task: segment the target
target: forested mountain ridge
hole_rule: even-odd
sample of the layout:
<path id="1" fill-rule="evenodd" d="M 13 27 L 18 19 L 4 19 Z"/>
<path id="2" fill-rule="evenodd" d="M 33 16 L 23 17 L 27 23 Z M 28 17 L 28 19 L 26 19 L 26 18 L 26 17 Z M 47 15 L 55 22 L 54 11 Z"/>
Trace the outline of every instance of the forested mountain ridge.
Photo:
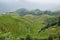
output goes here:
<path id="1" fill-rule="evenodd" d="M 60 11 L 49 11 L 47 10 L 43 11 L 39 9 L 32 10 L 24 9 L 26 8 L 22 8 L 15 11 L 16 12 L 20 15 L 22 16 L 27 14 L 38 15 L 48 14 L 49 15 L 60 15 Z"/>

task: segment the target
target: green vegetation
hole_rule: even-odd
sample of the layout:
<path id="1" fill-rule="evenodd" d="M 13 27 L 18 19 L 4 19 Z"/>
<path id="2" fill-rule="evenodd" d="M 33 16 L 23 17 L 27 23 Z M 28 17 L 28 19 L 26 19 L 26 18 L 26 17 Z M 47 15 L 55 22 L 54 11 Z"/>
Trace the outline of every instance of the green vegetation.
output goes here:
<path id="1" fill-rule="evenodd" d="M 46 11 L 45 14 L 39 15 L 37 16 L 37 14 L 33 15 L 32 14 L 25 14 L 24 16 L 20 16 L 20 14 L 16 12 L 8 12 L 6 14 L 2 14 L 0 15 L 0 40 L 60 40 L 60 17 L 55 15 L 48 15 Z M 48 28 L 45 27 L 48 23 L 50 26 L 47 26 Z M 44 28 L 44 27 L 47 29 L 43 29 L 43 31 L 41 31 L 42 28 Z M 24 9 L 24 14 L 28 10 L 25 11 L 25 9 Z M 37 9 L 37 10 L 35 10 L 34 12 L 37 11 L 38 12 L 39 10 Z M 56 24 L 54 24 L 55 22 Z M 40 30 L 41 32 L 39 32 Z M 54 24 L 54 25 L 53 24 Z M 53 25 L 53 26 L 52 25 Z"/>

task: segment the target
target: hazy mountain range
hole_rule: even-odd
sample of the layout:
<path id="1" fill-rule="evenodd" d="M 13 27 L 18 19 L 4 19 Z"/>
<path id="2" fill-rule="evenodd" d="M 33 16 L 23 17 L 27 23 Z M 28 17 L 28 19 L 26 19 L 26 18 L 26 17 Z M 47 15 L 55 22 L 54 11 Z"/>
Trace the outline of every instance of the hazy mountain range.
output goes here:
<path id="1" fill-rule="evenodd" d="M 21 8 L 34 9 L 47 10 L 60 10 L 60 0 L 0 0 L 0 13 L 4 12 L 13 11 L 14 11 Z"/>

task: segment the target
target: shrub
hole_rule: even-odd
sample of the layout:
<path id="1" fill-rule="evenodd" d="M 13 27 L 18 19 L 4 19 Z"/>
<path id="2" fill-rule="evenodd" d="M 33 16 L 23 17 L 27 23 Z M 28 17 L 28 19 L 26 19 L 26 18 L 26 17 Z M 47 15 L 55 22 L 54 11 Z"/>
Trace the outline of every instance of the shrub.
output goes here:
<path id="1" fill-rule="evenodd" d="M 31 36 L 29 35 L 27 35 L 26 40 L 32 40 Z"/>

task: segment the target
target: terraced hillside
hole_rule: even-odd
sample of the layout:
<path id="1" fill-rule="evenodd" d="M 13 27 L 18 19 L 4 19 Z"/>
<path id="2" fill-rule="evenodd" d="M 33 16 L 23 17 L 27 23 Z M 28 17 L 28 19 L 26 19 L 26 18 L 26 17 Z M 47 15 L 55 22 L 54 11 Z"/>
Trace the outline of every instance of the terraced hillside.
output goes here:
<path id="1" fill-rule="evenodd" d="M 0 15 L 0 40 L 51 40 L 49 39 L 54 40 L 59 40 L 60 34 L 60 26 L 58 26 L 58 21 L 59 21 L 58 17 L 56 16 L 44 15 L 46 14 L 38 16 L 30 15 L 31 14 L 23 16 L 16 15 L 12 15 L 8 14 L 9 15 L 5 14 L 2 14 L 4 15 Z M 57 23 L 56 25 L 49 27 L 48 25 L 48 28 L 42 30 L 45 30 L 40 32 L 38 32 L 48 24 L 50 24 L 50 25 L 54 23 Z"/>

